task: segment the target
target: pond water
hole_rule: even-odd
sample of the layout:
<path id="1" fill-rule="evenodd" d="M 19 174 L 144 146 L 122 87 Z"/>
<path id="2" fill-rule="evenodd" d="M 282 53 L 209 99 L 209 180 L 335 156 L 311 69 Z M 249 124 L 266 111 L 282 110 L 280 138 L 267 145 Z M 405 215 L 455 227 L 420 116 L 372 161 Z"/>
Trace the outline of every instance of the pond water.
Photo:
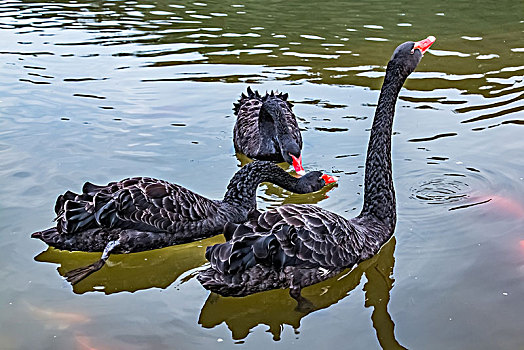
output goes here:
<path id="1" fill-rule="evenodd" d="M 306 348 L 515 349 L 524 347 L 524 137 L 524 10 L 522 1 L 434 2 L 344 1 L 120 1 L 8 1 L 0 2 L 0 265 L 0 349 L 113 349 Z M 393 167 L 398 207 L 398 225 L 394 236 L 374 258 L 341 275 L 303 290 L 316 307 L 306 315 L 295 310 L 296 302 L 282 289 L 240 298 L 222 298 L 203 289 L 194 277 L 205 264 L 204 247 L 223 240 L 222 236 L 175 247 L 128 255 L 113 255 L 104 268 L 73 287 L 60 276 L 70 270 L 97 260 L 100 254 L 58 251 L 30 238 L 32 232 L 52 226 L 54 199 L 66 190 L 79 191 L 84 180 L 101 184 L 131 176 L 150 176 L 176 182 L 210 198 L 221 198 L 230 178 L 244 160 L 235 156 L 232 144 L 233 104 L 248 86 L 263 92 L 273 90 L 288 92 L 305 139 L 303 155 L 306 170 L 321 169 L 341 177 L 337 188 L 308 195 L 295 195 L 271 185 L 261 184 L 257 202 L 261 210 L 285 203 L 312 203 L 351 218 L 361 208 L 365 153 L 373 115 L 386 64 L 396 46 L 405 41 L 422 39 L 432 34 L 438 38 L 400 93 L 394 126 Z"/>

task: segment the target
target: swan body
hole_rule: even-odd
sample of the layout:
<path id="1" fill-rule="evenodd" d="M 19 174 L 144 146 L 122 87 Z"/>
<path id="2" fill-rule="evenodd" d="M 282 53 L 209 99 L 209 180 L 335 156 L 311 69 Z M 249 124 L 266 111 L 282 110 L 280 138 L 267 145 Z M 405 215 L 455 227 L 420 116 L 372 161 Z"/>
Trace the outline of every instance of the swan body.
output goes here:
<path id="1" fill-rule="evenodd" d="M 301 160 L 302 139 L 296 118 L 292 110 L 292 104 L 287 100 L 288 94 L 270 92 L 262 96 L 257 91 L 253 92 L 248 86 L 247 95 L 243 93 L 237 103 L 234 104 L 234 112 L 237 117 L 233 132 L 233 142 L 236 151 L 254 159 L 267 160 L 293 164 L 298 173 L 301 169 Z"/>
<path id="2" fill-rule="evenodd" d="M 273 288 L 290 288 L 293 296 L 298 296 L 303 287 L 322 281 L 338 273 L 344 269 L 374 256 L 391 235 L 394 229 L 395 221 L 394 215 L 388 222 L 366 217 L 358 217 L 352 220 L 348 220 L 334 213 L 312 205 L 289 204 L 266 212 L 244 224 L 227 224 L 225 228 L 226 242 L 207 250 L 206 257 L 211 263 L 212 267 L 202 272 L 198 277 L 205 287 L 220 294 L 230 296 L 243 296 Z M 374 235 L 367 234 L 372 230 Z"/>
<path id="3" fill-rule="evenodd" d="M 396 207 L 391 165 L 391 138 L 395 104 L 403 83 L 419 62 L 425 50 L 435 41 L 434 36 L 419 42 L 407 42 L 397 47 L 388 65 L 372 127 L 366 160 L 363 209 L 358 216 L 349 220 L 339 215 L 312 205 L 286 205 L 267 211 L 243 224 L 228 223 L 224 230 L 227 242 L 206 248 L 206 257 L 211 263 L 209 268 L 200 272 L 197 278 L 205 288 L 226 296 L 242 296 L 270 289 L 281 288 L 290 288 L 290 294 L 301 303 L 300 290 L 304 287 L 324 280 L 375 255 L 381 247 L 393 234 L 396 223 Z"/>

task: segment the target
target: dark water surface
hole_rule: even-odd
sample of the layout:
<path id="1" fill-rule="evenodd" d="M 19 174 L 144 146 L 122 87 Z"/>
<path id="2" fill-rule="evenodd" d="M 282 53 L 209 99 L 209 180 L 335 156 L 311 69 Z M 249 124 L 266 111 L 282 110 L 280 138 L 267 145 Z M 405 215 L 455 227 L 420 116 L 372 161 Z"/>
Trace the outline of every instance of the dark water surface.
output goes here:
<path id="1" fill-rule="evenodd" d="M 523 349 L 524 314 L 524 2 L 516 1 L 441 2 L 341 1 L 208 1 L 186 2 L 150 1 L 7 1 L 0 2 L 0 276 L 0 349 L 207 349 L 212 348 L 355 349 L 397 348 L 424 349 Z M 194 277 L 204 263 L 204 246 L 224 240 L 221 236 L 190 244 L 144 253 L 112 256 L 104 268 L 72 288 L 60 274 L 98 259 L 98 254 L 58 252 L 29 237 L 31 232 L 51 226 L 55 197 L 68 189 L 79 191 L 83 182 L 104 183 L 130 176 L 152 176 L 176 182 L 210 198 L 220 198 L 240 162 L 232 148 L 232 104 L 250 84 L 254 89 L 288 91 L 303 131 L 305 168 L 325 170 L 341 177 L 338 188 L 309 195 L 293 195 L 274 186 L 261 185 L 258 201 L 261 210 L 285 203 L 313 203 L 351 218 L 362 206 L 363 165 L 369 130 L 386 64 L 394 48 L 403 41 L 423 39 L 430 34 L 438 38 L 400 94 L 394 128 L 393 161 L 399 220 L 394 236 L 375 257 L 344 274 L 303 291 L 317 308 L 306 315 L 295 310 L 296 303 L 283 289 L 240 298 L 222 298 L 203 289 Z"/>

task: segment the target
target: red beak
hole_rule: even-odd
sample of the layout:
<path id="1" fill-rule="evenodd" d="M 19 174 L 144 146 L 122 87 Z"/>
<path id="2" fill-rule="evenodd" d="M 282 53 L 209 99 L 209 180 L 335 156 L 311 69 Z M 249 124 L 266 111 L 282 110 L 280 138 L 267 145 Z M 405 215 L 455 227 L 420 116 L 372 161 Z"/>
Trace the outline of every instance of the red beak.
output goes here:
<path id="1" fill-rule="evenodd" d="M 334 183 L 338 181 L 338 179 L 337 177 L 325 174 L 324 174 L 320 177 L 325 181 L 326 185 L 329 184 Z"/>
<path id="2" fill-rule="evenodd" d="M 429 36 L 429 37 L 423 40 L 416 42 L 415 43 L 413 50 L 415 49 L 419 49 L 423 55 L 429 47 L 435 42 L 436 38 L 433 36 Z"/>
<path id="3" fill-rule="evenodd" d="M 306 173 L 302 165 L 302 161 L 301 154 L 298 159 L 294 156 L 290 154 L 293 160 L 293 164 L 292 164 L 297 174 L 301 176 L 305 175 Z"/>

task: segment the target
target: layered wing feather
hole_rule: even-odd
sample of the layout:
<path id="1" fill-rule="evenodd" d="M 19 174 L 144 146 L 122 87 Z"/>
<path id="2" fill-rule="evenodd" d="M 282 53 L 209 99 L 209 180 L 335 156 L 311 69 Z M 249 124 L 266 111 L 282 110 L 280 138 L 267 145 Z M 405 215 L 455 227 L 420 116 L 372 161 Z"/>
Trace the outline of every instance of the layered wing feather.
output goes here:
<path id="1" fill-rule="evenodd" d="M 155 232 L 166 232 L 175 233 L 189 229 L 197 230 L 202 227 L 207 219 L 216 215 L 219 205 L 217 201 L 210 200 L 178 185 L 161 180 L 145 177 L 136 177 L 110 183 L 106 186 L 98 186 L 87 183 L 83 186 L 83 194 L 75 194 L 69 191 L 58 197 L 55 209 L 57 216 L 57 227 L 61 233 L 72 233 L 94 227 L 117 228 L 131 228 Z"/>
<path id="2" fill-rule="evenodd" d="M 236 151 L 255 159 L 260 146 L 261 139 L 260 138 L 259 122 L 258 120 L 262 102 L 261 98 L 251 97 L 253 98 L 243 98 L 238 102 L 243 104 L 238 106 L 237 118 L 233 132 L 233 142 Z"/>
<path id="3" fill-rule="evenodd" d="M 258 264 L 280 270 L 288 266 L 303 268 L 321 267 L 326 268 L 338 268 L 352 265 L 359 260 L 366 238 L 355 225 L 338 215 L 315 206 L 307 205 L 291 205 L 283 206 L 263 213 L 254 221 L 239 225 L 229 225 L 225 227 L 226 237 L 231 237 L 227 242 L 207 248 L 206 257 L 211 263 L 212 268 L 224 274 L 233 274 L 242 272 Z"/>

